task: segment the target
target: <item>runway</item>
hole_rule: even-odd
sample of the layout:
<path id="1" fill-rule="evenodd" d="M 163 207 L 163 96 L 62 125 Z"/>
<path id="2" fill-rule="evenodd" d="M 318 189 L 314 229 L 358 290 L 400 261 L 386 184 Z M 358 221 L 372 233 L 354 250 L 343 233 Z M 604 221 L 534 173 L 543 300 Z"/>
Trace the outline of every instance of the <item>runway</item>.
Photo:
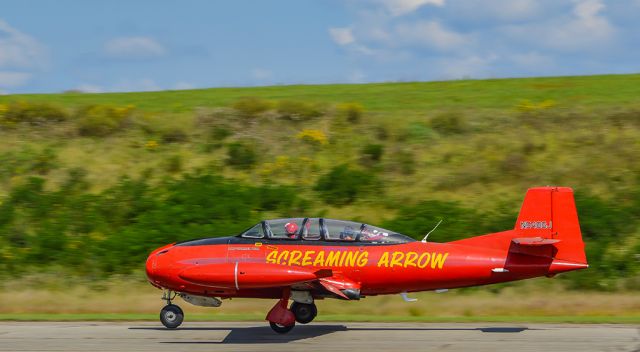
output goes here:
<path id="1" fill-rule="evenodd" d="M 467 324 L 377 323 L 315 323 L 297 326 L 287 335 L 274 334 L 266 323 L 256 322 L 231 323 L 225 322 L 184 323 L 178 330 L 165 330 L 159 322 L 2 322 L 0 326 L 0 351 L 255 351 L 364 351 L 547 351 L 640 351 L 640 326 L 626 325 L 512 324 L 471 323 Z"/>

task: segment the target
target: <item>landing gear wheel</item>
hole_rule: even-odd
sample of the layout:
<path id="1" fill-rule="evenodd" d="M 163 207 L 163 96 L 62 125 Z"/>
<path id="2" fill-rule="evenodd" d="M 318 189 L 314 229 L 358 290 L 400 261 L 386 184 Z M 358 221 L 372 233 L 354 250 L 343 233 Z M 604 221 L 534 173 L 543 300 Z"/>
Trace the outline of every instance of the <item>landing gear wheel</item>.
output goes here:
<path id="1" fill-rule="evenodd" d="M 284 334 L 287 333 L 292 330 L 295 325 L 295 324 L 288 326 L 281 325 L 273 322 L 270 322 L 270 325 L 272 329 L 276 332 L 280 334 Z"/>
<path id="2" fill-rule="evenodd" d="M 169 304 L 162 308 L 160 315 L 160 320 L 165 327 L 171 329 L 175 329 L 182 324 L 184 318 L 184 314 L 182 310 L 179 306 L 173 304 Z"/>
<path id="3" fill-rule="evenodd" d="M 295 302 L 291 305 L 290 309 L 294 314 L 297 322 L 302 324 L 306 324 L 312 322 L 317 315 L 317 309 L 315 304 L 308 304 Z"/>

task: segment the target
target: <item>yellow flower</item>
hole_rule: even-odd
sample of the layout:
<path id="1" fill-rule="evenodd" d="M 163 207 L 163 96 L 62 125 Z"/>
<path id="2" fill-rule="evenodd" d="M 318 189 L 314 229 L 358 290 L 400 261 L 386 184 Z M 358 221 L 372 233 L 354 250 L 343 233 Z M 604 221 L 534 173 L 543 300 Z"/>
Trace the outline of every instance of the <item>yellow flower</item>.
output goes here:
<path id="1" fill-rule="evenodd" d="M 158 143 L 154 140 L 150 140 L 146 142 L 145 147 L 146 148 L 152 150 L 156 149 L 158 147 Z"/>
<path id="2" fill-rule="evenodd" d="M 325 133 L 319 130 L 313 129 L 305 129 L 297 134 L 296 138 L 311 144 L 320 145 L 325 145 L 328 143 L 328 139 Z"/>
<path id="3" fill-rule="evenodd" d="M 554 100 L 550 99 L 545 100 L 538 103 L 533 102 L 529 100 L 525 99 L 520 101 L 516 106 L 517 109 L 523 112 L 531 112 L 540 111 L 552 108 L 552 107 L 556 106 L 556 102 Z"/>

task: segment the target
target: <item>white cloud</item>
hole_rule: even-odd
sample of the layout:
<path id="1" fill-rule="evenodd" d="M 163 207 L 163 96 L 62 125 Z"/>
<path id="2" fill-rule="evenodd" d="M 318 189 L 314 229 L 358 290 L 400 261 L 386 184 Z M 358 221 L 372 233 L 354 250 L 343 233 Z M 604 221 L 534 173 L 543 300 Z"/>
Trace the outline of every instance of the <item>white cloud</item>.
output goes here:
<path id="1" fill-rule="evenodd" d="M 600 0 L 583 0 L 575 2 L 570 14 L 559 15 L 549 20 L 510 26 L 503 28 L 503 33 L 520 44 L 533 45 L 559 51 L 577 51 L 602 52 L 603 48 L 612 45 L 615 41 L 616 29 L 602 13 L 605 8 L 604 3 Z"/>
<path id="2" fill-rule="evenodd" d="M 348 27 L 342 28 L 333 27 L 329 29 L 329 33 L 334 42 L 342 46 L 346 46 L 355 42 L 355 37 L 354 37 L 352 29 Z"/>
<path id="3" fill-rule="evenodd" d="M 444 51 L 459 48 L 469 43 L 470 39 L 469 37 L 446 28 L 437 21 L 422 21 L 420 22 L 401 24 L 396 27 L 396 36 L 391 40 L 410 45 L 414 45 L 423 46 Z"/>
<path id="4" fill-rule="evenodd" d="M 160 57 L 166 54 L 166 49 L 155 40 L 149 37 L 139 36 L 135 36 L 133 37 L 124 37 L 112 39 L 105 43 L 104 50 L 107 55 L 114 58 L 127 59 L 143 59 Z"/>
<path id="5" fill-rule="evenodd" d="M 415 11 L 421 7 L 426 5 L 443 6 L 445 2 L 444 0 L 380 0 L 384 7 L 389 11 L 392 16 L 400 16 L 405 15 L 411 13 Z"/>
<path id="6" fill-rule="evenodd" d="M 574 7 L 573 13 L 579 18 L 590 18 L 598 15 L 598 13 L 606 7 L 600 0 L 584 0 L 582 1 L 577 1 Z"/>
<path id="7" fill-rule="evenodd" d="M 42 66 L 45 60 L 46 51 L 40 43 L 29 35 L 23 33 L 11 26 L 6 22 L 0 19 L 0 67 L 9 68 L 7 67 L 18 68 L 30 68 Z"/>
<path id="8" fill-rule="evenodd" d="M 29 81 L 33 74 L 26 72 L 4 71 L 0 71 L 0 87 L 12 87 L 21 86 L 25 84 Z"/>

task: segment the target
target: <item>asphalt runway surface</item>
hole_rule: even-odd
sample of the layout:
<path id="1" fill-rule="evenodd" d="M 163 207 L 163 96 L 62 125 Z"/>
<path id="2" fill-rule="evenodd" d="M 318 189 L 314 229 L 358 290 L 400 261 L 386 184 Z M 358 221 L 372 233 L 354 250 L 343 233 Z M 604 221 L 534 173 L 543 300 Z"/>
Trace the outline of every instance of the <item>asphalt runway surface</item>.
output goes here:
<path id="1" fill-rule="evenodd" d="M 296 326 L 290 333 L 283 335 L 275 334 L 266 323 L 254 322 L 233 323 L 219 322 L 184 323 L 181 328 L 174 330 L 164 329 L 159 323 L 147 322 L 1 322 L 0 327 L 0 351 L 302 351 L 492 351 L 563 351 L 640 351 L 640 326 L 628 325 L 515 324 L 471 323 L 460 324 L 414 323 L 314 323 Z"/>

